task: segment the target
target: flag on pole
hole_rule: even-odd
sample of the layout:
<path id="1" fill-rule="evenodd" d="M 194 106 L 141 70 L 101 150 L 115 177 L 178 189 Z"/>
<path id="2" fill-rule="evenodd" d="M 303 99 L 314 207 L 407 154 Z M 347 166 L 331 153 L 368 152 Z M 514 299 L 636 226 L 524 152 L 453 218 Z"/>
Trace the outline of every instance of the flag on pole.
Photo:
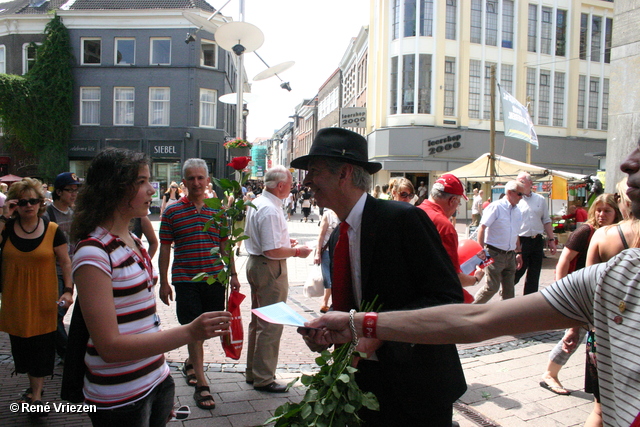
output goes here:
<path id="1" fill-rule="evenodd" d="M 498 83 L 502 104 L 505 136 L 523 140 L 533 145 L 538 149 L 538 140 L 533 123 L 527 109 L 514 97 L 510 94 L 502 89 Z"/>

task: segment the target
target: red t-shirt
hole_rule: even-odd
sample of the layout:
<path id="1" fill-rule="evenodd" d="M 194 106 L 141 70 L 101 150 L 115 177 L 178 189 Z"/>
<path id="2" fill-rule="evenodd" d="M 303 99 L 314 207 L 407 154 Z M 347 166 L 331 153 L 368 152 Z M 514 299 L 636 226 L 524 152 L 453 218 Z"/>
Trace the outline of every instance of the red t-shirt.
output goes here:
<path id="1" fill-rule="evenodd" d="M 441 237 L 442 242 L 457 272 L 461 272 L 458 256 L 458 234 L 453 225 L 446 216 L 442 208 L 438 205 L 426 199 L 418 207 L 427 213 L 427 214 L 436 227 L 437 230 Z"/>
<path id="2" fill-rule="evenodd" d="M 442 242 L 455 268 L 457 273 L 461 272 L 458 254 L 458 234 L 453 225 L 446 216 L 442 208 L 438 205 L 426 199 L 417 207 L 426 212 L 429 217 L 434 224 L 441 237 Z M 467 291 L 463 287 L 464 303 L 471 303 L 474 301 L 474 297 Z"/>

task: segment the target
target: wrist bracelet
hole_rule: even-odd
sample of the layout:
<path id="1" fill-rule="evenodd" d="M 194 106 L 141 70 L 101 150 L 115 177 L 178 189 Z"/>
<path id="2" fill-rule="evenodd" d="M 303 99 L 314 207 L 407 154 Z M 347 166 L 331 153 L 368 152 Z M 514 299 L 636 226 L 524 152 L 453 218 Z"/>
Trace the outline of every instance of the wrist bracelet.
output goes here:
<path id="1" fill-rule="evenodd" d="M 355 348 L 358 344 L 359 340 L 357 335 L 356 326 L 355 328 L 354 318 L 356 311 L 355 309 L 351 309 L 349 313 L 349 325 L 352 335 L 352 347 Z"/>
<path id="2" fill-rule="evenodd" d="M 368 338 L 377 338 L 376 331 L 377 321 L 378 317 L 378 313 L 374 312 L 367 312 L 364 317 L 363 324 L 362 329 L 363 327 L 363 337 Z"/>
<path id="3" fill-rule="evenodd" d="M 300 249 L 299 248 L 295 248 L 295 252 L 294 257 L 299 257 L 300 251 Z"/>
<path id="4" fill-rule="evenodd" d="M 70 293 L 72 296 L 74 291 L 73 288 L 69 287 L 64 287 L 63 289 L 63 293 Z"/>

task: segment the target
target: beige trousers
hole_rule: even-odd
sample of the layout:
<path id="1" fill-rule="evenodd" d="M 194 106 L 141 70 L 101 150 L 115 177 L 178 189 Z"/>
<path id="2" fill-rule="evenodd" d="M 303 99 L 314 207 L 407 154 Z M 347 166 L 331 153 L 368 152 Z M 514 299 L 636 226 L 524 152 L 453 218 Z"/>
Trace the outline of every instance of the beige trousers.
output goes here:
<path id="1" fill-rule="evenodd" d="M 268 385 L 274 381 L 278 359 L 280 342 L 283 326 L 269 323 L 252 314 L 249 326 L 249 336 L 247 346 L 247 360 L 246 381 L 253 381 L 254 387 L 259 387 Z M 247 264 L 247 276 L 251 290 L 252 309 L 261 307 L 280 302 L 286 302 L 288 294 L 287 260 L 272 260 L 262 256 L 255 256 L 251 255 Z"/>

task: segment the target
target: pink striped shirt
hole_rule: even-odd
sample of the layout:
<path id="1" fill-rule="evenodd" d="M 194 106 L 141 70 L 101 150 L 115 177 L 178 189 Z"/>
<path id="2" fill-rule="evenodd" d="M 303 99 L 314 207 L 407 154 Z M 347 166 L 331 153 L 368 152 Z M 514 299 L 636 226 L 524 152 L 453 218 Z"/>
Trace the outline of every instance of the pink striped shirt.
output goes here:
<path id="1" fill-rule="evenodd" d="M 88 238 L 78 242 L 73 260 L 73 272 L 82 265 L 90 265 L 100 269 L 113 279 L 113 295 L 119 332 L 124 335 L 130 334 L 151 333 L 160 331 L 153 288 L 153 272 L 150 258 L 138 238 L 132 235 L 143 256 L 142 258 L 117 237 L 101 227 L 97 227 Z M 137 360 L 113 363 L 107 363 L 100 357 L 90 337 L 84 361 L 88 368 L 85 378 L 83 391 L 87 403 L 94 404 L 99 408 L 110 409 L 120 407 L 142 399 L 157 385 L 164 381 L 170 373 L 163 354 Z"/>

